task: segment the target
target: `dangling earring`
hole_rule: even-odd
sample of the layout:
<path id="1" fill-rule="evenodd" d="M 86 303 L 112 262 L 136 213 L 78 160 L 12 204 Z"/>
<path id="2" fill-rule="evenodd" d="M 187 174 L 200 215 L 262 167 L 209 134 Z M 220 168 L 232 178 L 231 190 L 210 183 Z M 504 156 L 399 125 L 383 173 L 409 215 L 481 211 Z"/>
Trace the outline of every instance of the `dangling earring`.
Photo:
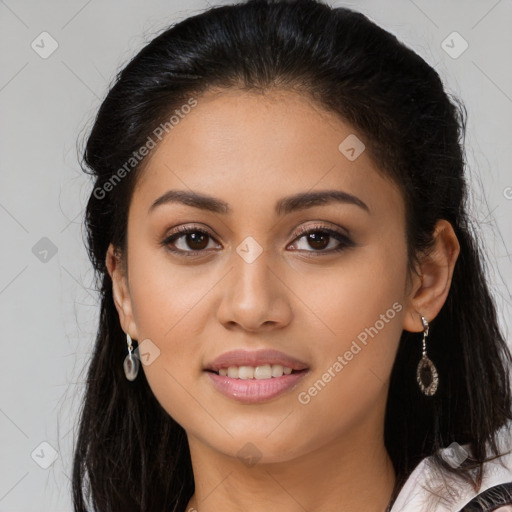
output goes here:
<path id="1" fill-rule="evenodd" d="M 436 392 L 439 381 L 437 369 L 431 360 L 426 356 L 426 338 L 429 333 L 429 325 L 426 319 L 423 316 L 421 317 L 424 329 L 422 342 L 423 346 L 422 353 L 422 357 L 418 365 L 416 374 L 418 383 L 421 390 L 426 396 L 433 396 Z"/>
<path id="2" fill-rule="evenodd" d="M 127 344 L 128 348 L 128 353 L 125 358 L 123 364 L 125 375 L 128 381 L 132 381 L 136 379 L 139 369 L 139 365 L 140 365 L 138 357 L 134 357 L 133 352 L 132 340 L 129 334 L 126 333 Z"/>

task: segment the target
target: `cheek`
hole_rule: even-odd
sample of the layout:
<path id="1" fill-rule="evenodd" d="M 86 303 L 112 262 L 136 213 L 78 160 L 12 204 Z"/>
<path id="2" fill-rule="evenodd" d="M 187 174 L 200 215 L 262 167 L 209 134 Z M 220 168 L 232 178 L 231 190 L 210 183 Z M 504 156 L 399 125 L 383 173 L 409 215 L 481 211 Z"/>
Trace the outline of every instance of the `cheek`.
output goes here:
<path id="1" fill-rule="evenodd" d="M 201 329 L 199 323 L 189 322 L 190 317 L 197 318 L 197 309 L 201 304 L 201 300 L 211 285 L 207 275 L 199 283 L 188 269 L 171 264 L 163 249 L 149 250 L 138 248 L 130 252 L 129 276 L 133 315 L 135 320 L 140 341 L 150 339 L 160 350 L 159 357 L 150 365 L 143 365 L 146 375 L 167 370 L 174 375 L 177 369 L 192 371 L 190 364 L 195 349 L 194 342 Z"/>
<path id="2" fill-rule="evenodd" d="M 129 278 L 134 318 L 141 337 L 154 339 L 156 342 L 174 345 L 173 349 L 179 350 L 184 344 L 178 342 L 180 337 L 186 336 L 187 341 L 193 339 L 195 334 L 201 331 L 199 322 L 195 323 L 190 321 L 191 316 L 198 320 L 197 310 L 208 291 L 215 284 L 215 278 L 199 266 L 182 264 L 162 247 L 154 246 L 147 241 L 130 249 L 129 260 Z"/>
<path id="3" fill-rule="evenodd" d="M 314 374 L 309 381 L 298 391 L 300 402 L 311 408 L 307 416 L 329 422 L 330 406 L 337 404 L 350 414 L 341 416 L 335 421 L 338 425 L 361 418 L 385 392 L 387 383 L 394 361 L 402 329 L 402 322 L 406 265 L 405 245 L 401 249 L 394 244 L 388 247 L 384 245 L 361 247 L 351 258 L 346 258 L 337 270 L 315 280 L 315 287 L 307 278 L 308 288 L 301 288 L 301 296 L 308 297 L 308 305 L 315 313 L 315 324 L 323 328 L 316 337 L 310 327 L 311 323 L 308 319 L 303 328 L 315 341 L 315 359 L 317 363 Z"/>
<path id="4" fill-rule="evenodd" d="M 399 247 L 395 244 L 368 244 L 345 254 L 336 265 L 307 275 L 307 271 L 302 272 L 302 278 L 293 289 L 305 304 L 304 311 L 312 326 L 315 325 L 318 333 L 325 342 L 325 346 L 330 354 L 350 348 L 351 341 L 357 339 L 363 341 L 370 338 L 369 330 L 380 341 L 379 345 L 384 348 L 401 334 L 401 311 L 403 307 L 406 272 L 406 257 L 405 246 Z M 378 349 L 374 351 L 375 357 L 379 357 Z M 378 334 L 371 328 L 377 326 Z"/>
<path id="5" fill-rule="evenodd" d="M 159 349 L 159 356 L 149 365 L 141 365 L 153 393 L 166 412 L 181 425 L 192 431 L 197 425 L 212 424 L 212 418 L 208 413 L 201 385 L 204 379 L 203 370 L 207 325 L 212 319 L 214 305 L 211 298 L 219 291 L 215 288 L 222 283 L 221 278 L 225 273 L 225 268 L 218 272 L 201 265 L 180 265 L 166 253 L 165 249 L 139 247 L 130 252 L 129 275 L 133 312 L 140 340 L 150 339 Z M 210 340 L 210 349 L 216 340 Z M 220 436 L 225 431 L 220 428 Z"/>

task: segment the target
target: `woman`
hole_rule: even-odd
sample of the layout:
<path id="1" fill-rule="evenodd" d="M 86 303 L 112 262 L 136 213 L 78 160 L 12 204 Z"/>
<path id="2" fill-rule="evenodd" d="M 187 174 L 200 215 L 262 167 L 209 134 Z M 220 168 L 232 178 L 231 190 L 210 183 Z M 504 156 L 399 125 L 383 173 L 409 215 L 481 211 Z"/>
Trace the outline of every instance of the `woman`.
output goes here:
<path id="1" fill-rule="evenodd" d="M 512 415 L 509 377 L 512 359 L 500 329 L 467 213 L 464 150 L 465 111 L 462 103 L 448 97 L 436 72 L 412 51 L 360 13 L 310 0 L 292 2 L 253 0 L 243 4 L 214 8 L 171 27 L 148 44 L 120 73 L 98 113 L 84 153 L 84 169 L 96 178 L 86 212 L 89 251 L 102 295 L 99 328 L 90 366 L 75 455 L 73 480 L 75 511 L 317 511 L 505 510 L 512 503 L 509 423 Z"/>

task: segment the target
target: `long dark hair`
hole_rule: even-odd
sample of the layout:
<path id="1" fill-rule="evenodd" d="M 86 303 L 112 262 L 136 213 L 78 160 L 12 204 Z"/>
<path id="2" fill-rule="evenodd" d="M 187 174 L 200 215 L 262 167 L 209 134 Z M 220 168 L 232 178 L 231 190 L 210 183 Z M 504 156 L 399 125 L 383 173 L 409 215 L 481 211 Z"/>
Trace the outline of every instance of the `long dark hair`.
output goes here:
<path id="1" fill-rule="evenodd" d="M 158 143 L 155 129 L 169 121 L 171 116 L 212 87 L 258 89 L 278 88 L 299 91 L 335 113 L 358 130 L 381 172 L 399 186 L 406 204 L 406 233 L 410 269 L 421 254 L 431 248 L 433 228 L 440 218 L 450 221 L 461 246 L 448 297 L 438 316 L 431 321 L 428 351 L 440 374 L 439 389 L 434 397 L 423 397 L 415 381 L 415 370 L 422 353 L 417 333 L 403 331 L 391 377 L 385 422 L 385 443 L 397 475 L 396 492 L 421 459 L 452 443 L 469 444 L 473 455 L 456 469 L 435 454 L 438 467 L 480 488 L 482 464 L 488 454 L 499 456 L 497 431 L 512 419 L 512 404 L 509 377 L 512 358 L 498 324 L 495 306 L 486 282 L 483 253 L 467 214 L 464 145 L 467 113 L 462 102 L 445 91 L 437 73 L 424 60 L 362 14 L 346 8 L 332 8 L 315 0 L 282 1 L 252 0 L 245 3 L 212 8 L 168 28 L 150 42 L 120 71 L 100 108 L 84 149 L 82 168 L 94 177 L 94 188 L 87 205 L 85 221 L 89 256 L 95 268 L 101 303 L 98 331 L 88 372 L 73 465 L 73 493 L 75 512 L 87 511 L 87 501 L 96 512 L 132 512 L 183 511 L 195 489 L 186 433 L 157 402 L 142 371 L 134 382 L 127 382 L 121 365 L 128 349 L 112 297 L 112 283 L 104 262 L 109 242 L 124 253 L 128 208 L 136 180 L 148 158 L 135 161 L 134 156 L 150 139 Z"/>

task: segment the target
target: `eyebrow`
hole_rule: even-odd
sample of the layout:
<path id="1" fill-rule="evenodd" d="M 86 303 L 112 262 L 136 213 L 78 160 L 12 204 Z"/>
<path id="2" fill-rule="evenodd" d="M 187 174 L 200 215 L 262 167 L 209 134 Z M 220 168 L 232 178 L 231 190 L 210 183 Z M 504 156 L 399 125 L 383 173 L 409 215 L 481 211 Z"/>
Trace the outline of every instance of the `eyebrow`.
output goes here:
<path id="1" fill-rule="evenodd" d="M 281 199 L 275 204 L 275 213 L 280 216 L 293 212 L 321 205 L 336 203 L 353 204 L 370 213 L 370 209 L 362 200 L 355 196 L 346 192 L 339 190 L 320 190 L 322 191 L 308 192 L 295 194 Z M 181 190 L 169 190 L 164 194 L 152 203 L 148 211 L 150 213 L 159 206 L 171 203 L 179 203 L 215 213 L 222 214 L 231 214 L 232 210 L 227 203 L 219 199 L 196 192 Z"/>

